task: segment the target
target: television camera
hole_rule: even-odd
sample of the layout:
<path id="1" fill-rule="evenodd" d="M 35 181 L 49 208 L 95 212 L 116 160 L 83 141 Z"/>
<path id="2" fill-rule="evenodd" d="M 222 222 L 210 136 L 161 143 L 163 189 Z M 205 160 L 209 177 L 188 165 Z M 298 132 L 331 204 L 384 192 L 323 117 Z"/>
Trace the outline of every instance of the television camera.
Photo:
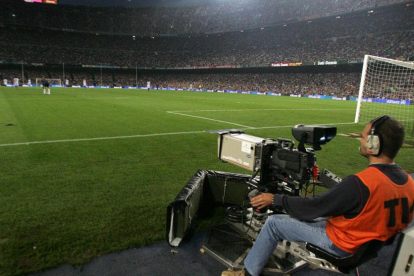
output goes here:
<path id="1" fill-rule="evenodd" d="M 332 140 L 336 135 L 336 127 L 317 126 L 309 125 L 296 125 L 292 130 L 292 134 L 299 142 L 298 148 L 294 148 L 295 143 L 294 140 L 280 138 L 276 140 L 272 139 L 265 139 L 245 134 L 241 131 L 236 130 L 222 131 L 218 131 L 218 156 L 222 161 L 231 163 L 254 172 L 252 180 L 256 175 L 260 174 L 257 187 L 261 192 L 282 193 L 294 196 L 300 196 L 303 186 L 309 185 L 312 176 L 316 182 L 319 173 L 316 164 L 316 160 L 315 151 L 321 150 L 321 146 Z M 330 173 L 324 172 L 323 176 L 330 176 L 325 181 L 332 179 L 339 180 Z M 330 182 L 325 185 L 330 188 L 334 183 Z M 305 149 L 305 144 L 312 146 Z M 255 184 L 250 183 L 254 188 Z"/>
<path id="2" fill-rule="evenodd" d="M 218 156 L 221 161 L 230 163 L 251 171 L 251 175 L 205 170 L 199 169 L 167 208 L 167 218 L 166 239 L 171 246 L 177 247 L 190 232 L 196 220 L 210 215 L 213 206 L 225 206 L 225 224 L 208 229 L 202 250 L 206 252 L 231 269 L 243 269 L 243 261 L 269 215 L 283 212 L 284 211 L 273 207 L 255 211 L 249 203 L 249 198 L 253 197 L 262 192 L 276 193 L 294 196 L 303 196 L 302 191 L 308 192 L 309 185 L 318 185 L 330 189 L 342 180 L 326 169 L 320 172 L 316 164 L 316 151 L 321 150 L 321 146 L 332 140 L 336 135 L 336 127 L 309 125 L 296 125 L 292 130 L 292 135 L 299 143 L 296 148 L 294 140 L 281 138 L 275 139 L 266 139 L 246 134 L 242 131 L 233 129 L 229 130 L 208 131 L 218 134 Z M 319 268 L 332 271 L 346 273 L 361 263 L 373 258 L 373 254 L 367 254 L 372 250 L 377 250 L 377 244 L 365 244 L 356 253 L 344 258 L 338 258 L 310 244 L 286 241 L 282 241 L 277 247 L 262 273 L 290 274 L 311 264 Z"/>
<path id="3" fill-rule="evenodd" d="M 296 149 L 294 140 L 281 138 L 276 139 L 264 139 L 259 137 L 248 135 L 239 130 L 228 130 L 218 131 L 218 156 L 220 160 L 242 167 L 253 172 L 253 174 L 247 183 L 247 198 L 253 197 L 262 192 L 284 194 L 292 196 L 301 196 L 303 188 L 306 190 L 311 183 L 329 188 L 342 180 L 326 170 L 322 173 L 323 183 L 319 179 L 319 172 L 316 162 L 315 151 L 321 150 L 321 146 L 332 140 L 336 135 L 336 127 L 305 125 L 296 125 L 292 130 L 293 137 L 300 142 Z M 281 210 L 267 208 L 256 212 L 248 203 L 240 206 L 229 206 L 226 210 L 226 217 L 227 221 L 248 234 L 254 240 L 268 216 Z M 311 146 L 306 149 L 305 145 Z"/>

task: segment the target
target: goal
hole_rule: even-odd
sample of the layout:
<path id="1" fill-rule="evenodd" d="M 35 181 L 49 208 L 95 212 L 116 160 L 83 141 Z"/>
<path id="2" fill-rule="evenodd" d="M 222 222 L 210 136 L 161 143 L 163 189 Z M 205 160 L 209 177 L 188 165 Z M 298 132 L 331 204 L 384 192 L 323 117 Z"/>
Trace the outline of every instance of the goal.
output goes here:
<path id="1" fill-rule="evenodd" d="M 61 85 L 62 83 L 61 79 L 54 79 L 50 78 L 46 78 L 44 79 L 48 81 L 50 85 Z M 41 86 L 42 84 L 41 78 L 36 78 L 36 86 Z"/>
<path id="2" fill-rule="evenodd" d="M 396 60 L 374 56 L 366 55 L 364 61 L 359 91 L 358 100 L 355 117 L 355 123 L 366 123 L 375 118 L 382 115 L 389 115 L 400 121 L 405 127 L 407 136 L 414 137 L 414 63 L 410 62 Z"/>

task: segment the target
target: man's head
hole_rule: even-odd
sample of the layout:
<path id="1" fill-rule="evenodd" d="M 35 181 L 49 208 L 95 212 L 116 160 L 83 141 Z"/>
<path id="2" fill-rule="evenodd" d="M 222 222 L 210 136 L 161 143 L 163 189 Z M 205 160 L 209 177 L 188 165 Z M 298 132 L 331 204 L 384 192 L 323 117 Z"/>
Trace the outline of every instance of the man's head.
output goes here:
<path id="1" fill-rule="evenodd" d="M 383 155 L 393 160 L 397 154 L 403 143 L 405 138 L 405 133 L 403 125 L 392 117 L 385 115 L 374 119 L 366 126 L 362 134 L 361 143 L 361 155 L 366 157 L 373 156 L 379 157 Z"/>

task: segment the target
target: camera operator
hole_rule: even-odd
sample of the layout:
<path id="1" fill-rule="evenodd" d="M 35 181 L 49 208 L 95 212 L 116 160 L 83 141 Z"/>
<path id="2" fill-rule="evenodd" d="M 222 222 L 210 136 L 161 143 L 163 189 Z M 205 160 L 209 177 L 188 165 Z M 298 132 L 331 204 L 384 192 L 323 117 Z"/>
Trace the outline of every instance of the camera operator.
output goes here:
<path id="1" fill-rule="evenodd" d="M 363 131 L 361 141 L 360 154 L 369 160 L 369 166 L 364 170 L 354 175 L 349 176 L 340 183 L 324 193 L 313 197 L 295 197 L 279 194 L 263 193 L 251 199 L 251 204 L 255 207 L 260 209 L 270 206 L 282 206 L 287 214 L 270 215 L 244 262 L 247 271 L 224 271 L 222 275 L 259 275 L 278 244 L 282 240 L 307 242 L 315 245 L 337 256 L 342 257 L 355 253 L 361 245 L 373 239 L 385 241 L 393 236 L 409 225 L 413 218 L 414 208 L 414 180 L 399 166 L 393 162 L 404 141 L 405 134 L 403 125 L 393 118 L 385 115 L 377 118 L 369 122 Z"/>

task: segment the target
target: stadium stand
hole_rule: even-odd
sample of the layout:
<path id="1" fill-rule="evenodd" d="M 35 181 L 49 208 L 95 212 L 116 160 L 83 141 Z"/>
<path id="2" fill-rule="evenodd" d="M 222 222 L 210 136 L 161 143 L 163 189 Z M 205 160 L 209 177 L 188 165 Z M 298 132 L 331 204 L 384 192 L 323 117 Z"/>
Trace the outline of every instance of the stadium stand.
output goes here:
<path id="1" fill-rule="evenodd" d="M 37 28 L 45 28 L 81 32 L 153 36 L 157 35 L 198 34 L 220 33 L 234 30 L 251 29 L 275 25 L 281 22 L 290 22 L 306 20 L 368 9 L 408 1 L 400 0 L 369 0 L 359 1 L 345 0 L 328 1 L 318 0 L 314 1 L 306 0 L 283 1 L 277 0 L 264 1 L 256 0 L 231 0 L 223 2 L 213 2 L 199 6 L 170 7 L 162 8 L 103 8 L 79 6 L 58 6 L 52 5 L 44 6 L 16 1 L 2 0 L 6 5 L 2 9 L 1 17 L 4 24 L 15 24 Z"/>
<path id="2" fill-rule="evenodd" d="M 333 1 L 319 9 L 322 0 L 268 1 L 246 0 L 211 6 L 195 6 L 171 8 L 106 8 L 36 4 L 1 0 L 5 8 L 0 11 L 0 60 L 3 64 L 0 68 L 4 75 L 22 76 L 21 70 L 14 68 L 24 62 L 26 78 L 39 77 L 37 72 L 39 65 L 52 78 L 68 78 L 72 84 L 80 84 L 84 78 L 91 84 L 116 86 L 143 85 L 149 79 L 163 87 L 187 88 L 197 86 L 202 82 L 206 89 L 218 90 L 223 89 L 257 91 L 294 91 L 298 93 L 333 93 L 337 95 L 349 95 L 344 87 L 357 87 L 358 77 L 354 75 L 339 78 L 330 76 L 326 79 L 344 79 L 342 84 L 324 84 L 313 90 L 314 84 L 305 81 L 318 79 L 311 73 L 293 80 L 287 75 L 285 81 L 270 75 L 262 75 L 259 82 L 255 73 L 243 77 L 240 83 L 238 74 L 224 76 L 217 71 L 209 71 L 208 80 L 199 81 L 207 75 L 193 73 L 188 76 L 175 74 L 143 76 L 135 76 L 137 70 L 159 68 L 182 69 L 234 67 L 252 68 L 271 67 L 272 63 L 295 63 L 312 65 L 320 61 L 346 60 L 360 63 L 365 53 L 393 58 L 408 59 L 414 56 L 414 7 L 411 1 L 362 1 L 357 5 L 352 1 Z M 332 86 L 329 92 L 325 91 L 327 86 Z M 151 69 L 144 74 L 151 74 Z M 7 70 L 15 72 L 11 75 Z"/>

